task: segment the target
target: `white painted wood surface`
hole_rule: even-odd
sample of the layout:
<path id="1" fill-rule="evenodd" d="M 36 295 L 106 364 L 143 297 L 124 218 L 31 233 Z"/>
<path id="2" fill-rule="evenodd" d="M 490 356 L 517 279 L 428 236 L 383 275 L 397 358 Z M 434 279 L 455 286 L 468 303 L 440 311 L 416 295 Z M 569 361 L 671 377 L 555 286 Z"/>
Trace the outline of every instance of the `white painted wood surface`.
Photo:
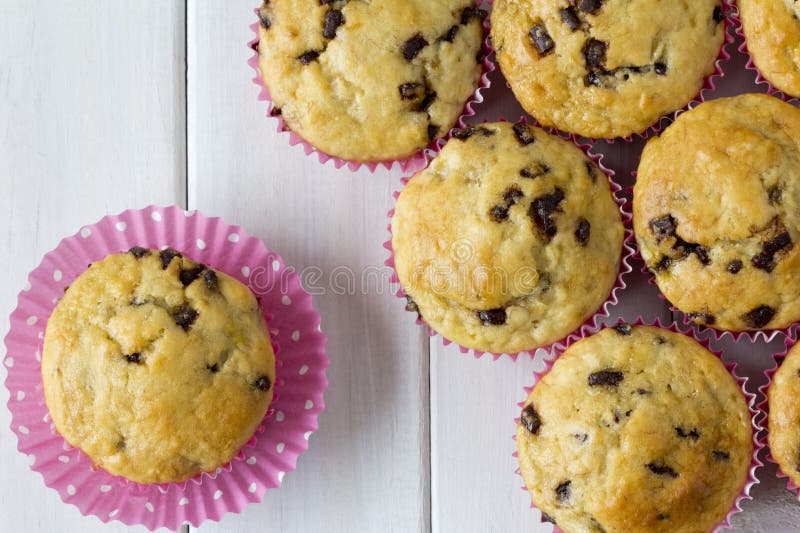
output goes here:
<path id="1" fill-rule="evenodd" d="M 275 121 L 266 118 L 247 64 L 253 1 L 179 0 L 33 2 L 28 0 L 5 0 L 0 8 L 0 242 L 6 280 L 0 285 L 0 332 L 4 332 L 25 276 L 60 238 L 103 215 L 151 203 L 187 205 L 248 228 L 298 270 L 320 268 L 322 278 L 309 281 L 329 339 L 330 386 L 320 428 L 296 470 L 285 477 L 284 486 L 240 514 L 200 527 L 203 532 L 246 531 L 319 532 L 546 532 L 514 472 L 513 419 L 537 363 L 524 357 L 515 362 L 463 355 L 417 328 L 387 285 L 387 271 L 383 269 L 386 216 L 401 175 L 397 170 L 353 173 L 320 164 L 275 131 Z M 3 406 L 0 415 L 0 531 L 145 531 L 82 517 L 30 472 L 8 427 L 10 416 Z M 762 483 L 734 521 L 735 532 L 787 532 L 800 530 L 800 506 L 769 467 L 759 470 Z M 637 268 L 613 316 L 669 319 L 669 314 Z M 751 391 L 763 382 L 761 372 L 780 343 L 741 344 L 726 347 L 726 359 L 742 361 L 741 372 L 752 377 Z M 498 74 L 476 120 L 519 117 L 521 111 Z M 626 183 L 643 143 L 598 146 Z M 752 75 L 743 71 L 743 58 L 736 56 L 718 94 L 732 94 L 752 89 Z M 384 281 L 362 285 L 361 276 L 365 269 Z M 347 271 L 354 273 L 355 287 L 346 287 Z"/>

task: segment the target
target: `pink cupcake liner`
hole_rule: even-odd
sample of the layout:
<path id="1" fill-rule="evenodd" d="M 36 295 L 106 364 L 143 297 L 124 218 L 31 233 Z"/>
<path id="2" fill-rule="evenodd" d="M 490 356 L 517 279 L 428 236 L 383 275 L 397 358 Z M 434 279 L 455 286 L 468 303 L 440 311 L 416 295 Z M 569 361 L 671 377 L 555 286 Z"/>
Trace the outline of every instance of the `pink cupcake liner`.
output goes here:
<path id="1" fill-rule="evenodd" d="M 639 139 L 647 140 L 652 136 L 657 136 L 682 113 L 695 107 L 705 101 L 706 94 L 716 91 L 716 81 L 724 76 L 723 64 L 732 58 L 727 48 L 735 41 L 731 31 L 734 25 L 733 15 L 735 11 L 734 0 L 722 0 L 724 17 L 723 21 L 724 27 L 724 39 L 717 58 L 714 63 L 714 71 L 704 79 L 704 83 L 698 94 L 680 109 L 663 115 L 653 124 L 640 133 L 636 133 L 625 137 L 609 138 L 587 138 L 559 130 L 553 127 L 542 127 L 533 116 L 531 122 L 555 135 L 578 138 L 584 141 L 593 143 L 599 140 L 603 140 L 610 144 L 614 144 L 618 141 L 629 143 Z M 488 5 L 492 5 L 494 0 L 486 0 Z M 505 87 L 511 88 L 507 81 Z"/>
<path id="2" fill-rule="evenodd" d="M 591 144 L 584 142 L 577 136 L 558 132 L 558 136 L 572 142 L 586 154 L 600 169 L 608 180 L 614 200 L 618 205 L 625 231 L 618 275 L 607 299 L 593 315 L 564 338 L 533 350 L 509 354 L 501 353 L 487 352 L 463 346 L 450 340 L 433 329 L 418 314 L 416 324 L 427 328 L 430 337 L 440 335 L 443 345 L 457 344 L 461 354 L 472 353 L 475 358 L 479 358 L 488 353 L 495 362 L 505 354 L 514 361 L 522 353 L 528 354 L 533 359 L 539 350 L 547 350 L 582 337 L 589 331 L 597 329 L 600 323 L 610 315 L 610 310 L 619 303 L 619 293 L 627 287 L 624 277 L 632 271 L 630 260 L 634 253 L 632 225 L 632 216 L 626 208 L 626 202 L 622 196 L 622 188 L 612 179 L 616 172 L 602 164 L 603 154 L 593 153 Z M 383 245 L 390 255 L 383 263 L 392 269 L 390 282 L 397 287 L 396 296 L 404 301 L 406 296 L 396 272 L 392 242 L 391 220 L 395 212 L 394 206 L 387 214 L 389 221 L 387 228 L 390 237 Z M 426 162 L 423 169 L 437 156 L 446 143 L 442 141 L 426 155 Z M 392 194 L 396 202 L 402 190 L 413 176 L 401 178 L 401 188 Z M 505 118 L 500 118 L 499 122 L 505 122 Z M 527 121 L 521 116 L 522 123 Z"/>
<path id="3" fill-rule="evenodd" d="M 408 159 L 402 160 L 392 160 L 362 163 L 343 159 L 330 155 L 315 147 L 290 129 L 279 113 L 275 112 L 275 105 L 271 98 L 270 93 L 263 81 L 258 63 L 259 55 L 258 49 L 259 43 L 259 21 L 249 25 L 255 36 L 248 43 L 248 47 L 254 52 L 247 64 L 254 70 L 253 83 L 260 88 L 258 100 L 267 102 L 267 117 L 278 119 L 277 131 L 281 133 L 289 133 L 289 146 L 301 145 L 306 155 L 315 154 L 322 165 L 333 160 L 334 168 L 339 169 L 345 166 L 352 171 L 356 171 L 362 168 L 367 168 L 372 174 L 379 166 L 389 170 L 396 164 L 403 173 L 415 172 L 425 167 L 426 161 L 425 155 L 428 150 L 433 149 L 441 139 L 434 141 L 427 147 Z M 488 76 L 497 68 L 489 58 L 492 52 L 489 36 L 489 24 L 487 16 L 483 24 L 485 38 L 483 44 L 483 71 L 480 77 L 476 90 L 465 103 L 457 124 L 464 126 L 464 120 L 477 114 L 474 107 L 484 101 L 482 92 L 490 87 L 491 83 Z M 476 1 L 477 7 L 485 7 L 485 1 Z M 253 10 L 258 17 L 258 9 Z"/>
<path id="4" fill-rule="evenodd" d="M 770 342 L 780 335 L 788 335 L 790 330 L 797 324 L 791 324 L 785 328 L 779 329 L 768 329 L 749 331 L 733 331 L 717 329 L 696 323 L 690 319 L 688 315 L 669 301 L 658 286 L 654 272 L 648 268 L 634 235 L 633 243 L 634 249 L 633 260 L 639 263 L 640 272 L 646 276 L 648 284 L 658 289 L 658 298 L 666 303 L 673 315 L 679 315 L 681 326 L 688 328 L 695 328 L 699 330 L 712 330 L 718 338 L 729 338 L 736 342 L 745 339 L 751 342 L 761 339 L 765 342 Z M 626 209 L 633 214 L 633 187 L 627 187 L 628 197 L 626 201 Z M 636 181 L 637 172 L 633 170 L 632 175 Z"/>
<path id="5" fill-rule="evenodd" d="M 785 101 L 796 105 L 800 104 L 800 99 L 786 94 L 772 85 L 772 84 L 762 73 L 755 63 L 749 52 L 747 45 L 747 40 L 744 31 L 738 7 L 734 0 L 731 0 L 733 4 L 730 16 L 732 24 L 733 33 L 739 38 L 740 44 L 738 47 L 738 51 L 747 57 L 745 68 L 754 73 L 756 85 L 762 85 L 766 90 L 767 94 L 777 97 Z"/>
<path id="6" fill-rule="evenodd" d="M 759 388 L 760 397 L 760 401 L 757 406 L 760 418 L 759 423 L 763 431 L 760 435 L 759 440 L 760 444 L 767 451 L 766 460 L 778 467 L 777 473 L 777 477 L 786 479 L 787 490 L 794 492 L 800 488 L 797 484 L 795 484 L 783 470 L 777 460 L 772 455 L 768 443 L 768 423 L 769 413 L 768 390 L 773 380 L 775 374 L 790 350 L 797 344 L 800 333 L 800 329 L 792 327 L 792 331 L 784 338 L 784 351 L 773 355 L 774 366 L 765 371 L 766 383 Z M 800 501 L 800 493 L 797 494 L 798 501 Z"/>
<path id="7" fill-rule="evenodd" d="M 763 466 L 763 462 L 759 459 L 759 455 L 765 444 L 757 437 L 761 428 L 758 422 L 759 412 L 755 406 L 756 394 L 748 392 L 746 385 L 749 378 L 740 376 L 736 372 L 737 363 L 727 363 L 723 362 L 725 367 L 739 385 L 747 403 L 750 414 L 753 433 L 752 438 L 754 448 L 746 482 L 727 515 L 711 532 L 714 533 L 731 528 L 731 518 L 742 511 L 741 505 L 744 501 L 753 499 L 750 493 L 753 487 L 760 482 L 756 476 L 757 469 Z M 526 400 L 534 388 L 544 376 L 548 374 L 559 357 L 573 344 L 579 340 L 591 335 L 591 334 L 568 339 L 564 343 L 554 346 L 544 359 L 544 368 L 533 372 L 534 380 L 532 385 L 524 388 L 525 396 L 522 402 L 517 404 L 520 409 L 524 407 Z M 683 329 L 675 322 L 663 325 L 659 319 L 649 323 L 640 317 L 633 322 L 625 322 L 621 320 L 614 324 L 606 327 L 614 327 L 626 323 L 634 326 L 645 325 L 654 326 L 693 338 L 709 351 L 722 360 L 722 351 L 712 349 L 710 345 L 712 339 L 699 337 L 692 329 Z M 554 525 L 552 531 L 556 533 L 562 533 L 561 529 Z M 518 461 L 518 455 L 515 444 L 515 450 L 511 455 Z M 519 466 L 514 472 L 521 478 L 521 473 Z M 542 512 L 532 501 L 530 507 Z M 518 417 L 514 419 L 515 427 L 520 422 Z M 529 491 L 523 482 L 522 490 Z M 511 438 L 516 443 L 516 433 Z M 548 522 L 542 519 L 542 523 Z"/>
<path id="8" fill-rule="evenodd" d="M 5 383 L 11 397 L 7 404 L 12 416 L 11 428 L 18 438 L 18 450 L 29 457 L 31 469 L 42 474 L 46 485 L 56 490 L 64 502 L 75 505 L 82 514 L 96 516 L 103 522 L 118 520 L 129 525 L 140 524 L 151 530 L 160 527 L 175 529 L 186 522 L 198 526 L 207 519 L 217 521 L 227 512 L 240 512 L 248 502 L 261 502 L 267 490 L 279 487 L 285 474 L 295 469 L 298 458 L 308 447 L 309 436 L 318 428 L 317 418 L 324 408 L 323 394 L 327 386 L 325 371 L 329 361 L 324 350 L 326 339 L 319 329 L 320 319 L 294 271 L 275 253 L 239 227 L 180 208 L 151 206 L 104 218 L 60 242 L 29 275 L 27 286 L 19 295 L 17 308 L 11 313 L 4 363 L 8 373 Z M 276 376 L 273 401 L 255 435 L 229 464 L 181 483 L 142 485 L 94 468 L 91 461 L 81 450 L 72 447 L 55 431 L 44 399 L 40 360 L 46 322 L 64 290 L 91 263 L 111 253 L 125 251 L 134 246 L 177 249 L 198 262 L 208 264 L 248 285 L 259 298 L 276 350 Z"/>

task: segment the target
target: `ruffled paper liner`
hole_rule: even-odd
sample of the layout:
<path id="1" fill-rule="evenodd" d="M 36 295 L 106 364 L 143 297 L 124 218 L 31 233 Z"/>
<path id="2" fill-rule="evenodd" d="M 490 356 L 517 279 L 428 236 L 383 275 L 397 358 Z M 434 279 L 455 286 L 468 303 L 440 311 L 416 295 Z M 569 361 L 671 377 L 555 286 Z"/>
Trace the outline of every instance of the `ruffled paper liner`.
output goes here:
<path id="1" fill-rule="evenodd" d="M 585 142 L 593 143 L 599 140 L 603 140 L 611 145 L 619 141 L 629 143 L 641 139 L 647 140 L 651 136 L 657 136 L 682 113 L 695 107 L 705 101 L 706 94 L 716 91 L 716 80 L 724 76 L 723 64 L 730 60 L 731 56 L 727 48 L 735 41 L 731 31 L 734 25 L 732 15 L 735 11 L 734 0 L 722 0 L 724 17 L 724 38 L 717 57 L 714 63 L 714 71 L 704 78 L 704 83 L 697 95 L 679 109 L 661 116 L 651 125 L 642 132 L 629 135 L 624 137 L 608 138 L 592 138 L 566 132 L 550 126 L 541 126 L 534 116 L 530 122 L 553 134 L 578 138 Z M 491 6 L 494 0 L 486 0 L 487 5 Z M 510 89 L 510 85 L 506 80 L 506 86 Z"/>
<path id="2" fill-rule="evenodd" d="M 775 374 L 790 350 L 797 344 L 800 333 L 800 328 L 793 328 L 785 338 L 783 351 L 773 355 L 774 366 L 765 371 L 766 383 L 759 388 L 760 398 L 761 400 L 757 406 L 760 418 L 758 422 L 762 430 L 759 440 L 762 447 L 767 450 L 766 459 L 777 466 L 777 477 L 786 479 L 787 490 L 794 492 L 799 488 L 783 470 L 781 466 L 778 462 L 772 455 L 768 443 L 768 421 L 769 413 L 768 390 L 773 380 Z M 800 492 L 797 496 L 800 502 Z"/>
<path id="3" fill-rule="evenodd" d="M 299 457 L 308 447 L 308 439 L 318 426 L 317 419 L 324 407 L 323 394 L 327 386 L 325 371 L 329 361 L 324 350 L 326 338 L 319 329 L 320 319 L 294 271 L 260 241 L 239 227 L 176 207 L 148 207 L 104 218 L 60 242 L 29 275 L 27 287 L 19 293 L 18 304 L 10 318 L 10 330 L 5 339 L 7 377 L 5 381 L 10 397 L 7 405 L 12 414 L 11 429 L 18 437 L 18 450 L 28 456 L 32 470 L 41 473 L 47 486 L 56 490 L 64 502 L 75 505 L 83 515 L 95 515 L 103 522 L 118 520 L 129 525 L 141 524 L 149 529 L 164 527 L 174 530 L 186 522 L 198 526 L 207 519 L 217 521 L 227 512 L 240 512 L 247 503 L 262 501 L 267 490 L 280 487 L 284 474 L 295 469 Z M 46 322 L 64 290 L 91 263 L 109 254 L 125 251 L 134 246 L 156 248 L 171 247 L 248 285 L 259 299 L 276 352 L 276 376 L 273 400 L 263 421 L 252 438 L 230 462 L 214 472 L 201 474 L 183 483 L 143 485 L 110 474 L 94 465 L 81 450 L 71 447 L 56 431 L 45 403 L 41 374 L 41 353 Z"/>
<path id="4" fill-rule="evenodd" d="M 731 0 L 733 3 L 730 16 L 734 34 L 739 38 L 741 43 L 738 48 L 738 51 L 746 56 L 747 60 L 745 68 L 754 73 L 756 85 L 763 85 L 769 95 L 777 97 L 784 101 L 796 105 L 800 105 L 800 100 L 779 90 L 767 79 L 756 65 L 747 47 L 747 41 L 737 4 L 735 4 L 735 0 Z"/>
<path id="5" fill-rule="evenodd" d="M 754 499 L 750 494 L 752 487 L 760 482 L 756 476 L 756 470 L 764 465 L 758 457 L 764 445 L 758 437 L 761 428 L 758 423 L 758 412 L 754 406 L 756 395 L 747 391 L 746 384 L 749 378 L 739 376 L 735 371 L 737 364 L 723 362 L 724 366 L 740 387 L 742 393 L 746 401 L 750 413 L 752 430 L 752 440 L 754 447 L 748 472 L 748 478 L 743 487 L 726 516 L 711 532 L 715 533 L 730 528 L 732 517 L 742 511 L 741 505 L 744 501 Z M 544 368 L 533 372 L 534 380 L 532 385 L 524 388 L 525 396 L 522 402 L 517 403 L 519 409 L 523 408 L 528 397 L 534 388 L 545 375 L 549 373 L 557 360 L 572 344 L 595 333 L 591 331 L 589 334 L 569 339 L 562 344 L 554 346 L 547 356 L 543 358 Z M 647 322 L 640 316 L 633 322 L 619 321 L 606 327 L 613 327 L 623 324 L 653 326 L 690 337 L 701 344 L 704 348 L 722 360 L 722 351 L 712 349 L 710 345 L 712 338 L 700 338 L 692 329 L 681 329 L 678 324 L 674 322 L 664 325 L 657 319 L 652 322 Z M 552 531 L 556 533 L 562 533 L 561 529 L 554 525 Z M 543 513 L 531 500 L 530 507 Z M 521 471 L 518 467 L 514 472 L 522 479 Z M 518 462 L 518 453 L 515 449 L 512 455 Z M 514 419 L 515 427 L 520 422 L 518 417 Z M 511 437 L 515 444 L 517 439 L 515 434 Z M 523 482 L 522 490 L 529 491 Z M 712 339 L 719 342 L 719 336 Z M 542 519 L 542 523 L 550 523 Z"/>
<path id="6" fill-rule="evenodd" d="M 260 25 L 258 21 L 250 25 L 255 37 L 247 45 L 254 52 L 247 64 L 254 70 L 253 83 L 259 87 L 258 100 L 267 102 L 267 111 L 266 116 L 278 120 L 277 131 L 281 133 L 289 133 L 289 146 L 301 145 L 306 155 L 315 154 L 321 164 L 333 161 L 334 168 L 339 169 L 345 166 L 352 171 L 356 171 L 362 168 L 367 168 L 372 173 L 381 166 L 390 171 L 395 164 L 404 173 L 415 172 L 423 168 L 426 163 L 425 155 L 428 150 L 434 149 L 440 139 L 435 140 L 408 159 L 367 162 L 350 161 L 330 155 L 317 148 L 290 129 L 281 115 L 275 111 L 276 106 L 271 98 L 269 90 L 264 83 L 258 63 L 259 57 L 258 47 L 260 39 L 259 32 Z M 474 107 L 484 101 L 482 92 L 490 87 L 489 75 L 497 69 L 489 57 L 493 51 L 490 43 L 489 32 L 489 20 L 487 16 L 483 23 L 484 39 L 481 53 L 484 58 L 482 64 L 483 68 L 476 90 L 467 100 L 456 123 L 464 127 L 464 120 L 477 114 Z M 485 7 L 487 3 L 483 0 L 475 2 L 477 7 Z M 259 10 L 255 8 L 256 18 Z"/>
<path id="7" fill-rule="evenodd" d="M 429 326 L 419 314 L 416 319 L 416 324 L 427 328 L 430 337 L 438 335 L 442 338 L 443 345 L 456 344 L 462 354 L 472 353 L 476 359 L 486 354 L 490 355 L 495 362 L 505 354 L 513 360 L 520 354 L 527 354 L 533 358 L 538 350 L 548 350 L 570 339 L 580 338 L 588 331 L 596 329 L 602 320 L 610 316 L 610 310 L 619 303 L 619 293 L 627 287 L 624 277 L 632 271 L 630 260 L 634 253 L 632 225 L 632 216 L 626 208 L 626 200 L 621 196 L 622 188 L 612 179 L 616 172 L 602 164 L 603 154 L 592 152 L 592 145 L 582 141 L 577 136 L 560 133 L 559 137 L 572 143 L 576 146 L 599 167 L 608 181 L 614 201 L 617 203 L 624 228 L 623 246 L 621 251 L 618 275 L 608 297 L 593 315 L 565 337 L 539 347 L 529 350 L 512 353 L 499 353 L 482 351 L 455 343 Z M 394 206 L 388 213 L 389 222 L 387 226 L 389 237 L 383 245 L 390 255 L 383 263 L 392 269 L 390 281 L 397 289 L 396 296 L 405 301 L 406 293 L 403 289 L 395 267 L 391 223 L 395 210 Z M 446 143 L 442 141 L 426 154 L 425 169 L 435 157 L 439 154 Z M 401 188 L 392 193 L 396 203 L 403 188 L 414 175 L 401 178 Z M 499 118 L 499 122 L 506 122 L 505 118 Z M 525 123 L 526 119 L 521 117 L 521 122 Z"/>
<path id="8" fill-rule="evenodd" d="M 647 283 L 657 289 L 658 298 L 666 303 L 672 313 L 680 315 L 681 326 L 687 328 L 697 328 L 701 330 L 711 330 L 720 338 L 729 338 L 738 343 L 743 338 L 752 343 L 761 338 L 765 342 L 772 342 L 779 334 L 787 335 L 796 324 L 791 324 L 785 328 L 773 329 L 734 331 L 718 329 L 696 323 L 690 319 L 687 313 L 678 308 L 668 300 L 659 287 L 654 272 L 648 268 L 634 235 L 633 243 L 634 249 L 633 260 L 639 263 L 640 270 L 647 278 Z M 628 197 L 626 205 L 626 210 L 633 214 L 633 187 L 627 187 Z M 633 171 L 632 175 L 636 181 L 637 172 Z"/>

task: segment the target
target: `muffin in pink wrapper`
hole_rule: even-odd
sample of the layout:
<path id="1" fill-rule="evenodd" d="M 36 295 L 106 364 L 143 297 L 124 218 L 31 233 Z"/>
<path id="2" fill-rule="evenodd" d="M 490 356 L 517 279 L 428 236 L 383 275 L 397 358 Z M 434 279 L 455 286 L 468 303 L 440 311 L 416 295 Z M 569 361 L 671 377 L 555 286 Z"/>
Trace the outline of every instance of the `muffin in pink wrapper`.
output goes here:
<path id="1" fill-rule="evenodd" d="M 528 399 L 521 403 L 515 438 L 520 470 L 534 505 L 541 509 L 543 522 L 554 523 L 554 531 L 657 531 L 672 532 L 717 531 L 730 527 L 730 521 L 757 482 L 755 472 L 760 464 L 753 394 L 746 392 L 746 378 L 737 377 L 734 365 L 723 364 L 718 353 L 711 352 L 708 343 L 673 325 L 646 324 L 640 319 L 633 324 L 621 323 L 554 349 L 541 372 L 536 372 L 534 386 L 524 389 Z"/>
<path id="2" fill-rule="evenodd" d="M 776 330 L 784 330 L 800 319 L 800 249 L 794 245 L 800 231 L 800 218 L 794 204 L 800 185 L 793 177 L 800 169 L 797 162 L 800 155 L 800 111 L 795 107 L 765 94 L 744 94 L 735 97 L 715 99 L 682 114 L 658 137 L 647 142 L 640 159 L 633 194 L 633 225 L 638 247 L 661 292 L 692 322 L 719 330 L 771 338 Z"/>
<path id="3" fill-rule="evenodd" d="M 19 295 L 18 305 L 10 317 L 11 327 L 5 339 L 7 376 L 13 432 L 18 436 L 18 449 L 30 458 L 32 469 L 42 474 L 46 485 L 58 491 L 63 501 L 75 505 L 83 514 L 97 516 L 101 521 L 117 520 L 130 525 L 139 524 L 151 529 L 162 527 L 174 529 L 187 522 L 197 527 L 207 519 L 218 520 L 227 512 L 240 512 L 247 503 L 262 501 L 268 488 L 278 488 L 285 474 L 295 468 L 299 455 L 307 449 L 309 436 L 317 429 L 317 417 L 324 407 L 323 394 L 327 386 L 325 336 L 319 331 L 320 319 L 294 271 L 286 267 L 280 257 L 237 226 L 176 207 L 148 207 L 106 217 L 61 241 L 29 276 L 29 284 Z M 59 301 L 73 295 L 67 289 L 74 281 L 78 292 L 86 289 L 86 279 L 87 264 L 101 269 L 111 261 L 160 261 L 168 274 L 178 272 L 187 296 L 199 310 L 182 307 L 172 316 L 185 333 L 201 326 L 204 312 L 209 316 L 216 311 L 200 301 L 205 286 L 229 298 L 248 298 L 267 322 L 269 341 L 275 353 L 274 376 L 268 371 L 250 381 L 254 398 L 271 389 L 273 395 L 266 414 L 250 439 L 228 463 L 180 482 L 142 484 L 111 474 L 96 465 L 81 449 L 71 447 L 58 431 L 45 401 L 42 377 L 42 357 L 46 326 Z M 141 369 L 159 363 L 154 352 L 127 353 L 125 363 Z M 214 379 L 229 379 L 224 360 L 206 367 Z M 250 367 L 239 358 L 238 347 L 228 355 L 239 373 Z M 124 344 L 125 329 L 113 324 L 109 323 Z M 131 300 L 132 309 L 150 304 Z M 160 306 L 172 306 L 169 295 Z M 224 273 L 245 285 L 246 289 L 226 277 Z M 131 273 L 120 271 L 120 281 Z M 108 285 L 118 286 L 116 278 Z M 185 355 L 193 348 L 187 344 Z"/>
<path id="4" fill-rule="evenodd" d="M 763 417 L 760 423 L 767 431 L 761 436 L 761 443 L 770 449 L 766 459 L 778 466 L 778 476 L 787 479 L 787 490 L 796 491 L 800 486 L 800 472 L 797 453 L 800 431 L 800 414 L 797 409 L 798 387 L 797 382 L 800 378 L 800 348 L 798 348 L 798 331 L 794 328 L 786 338 L 784 351 L 774 356 L 776 365 L 766 371 L 767 382 L 760 390 L 763 399 L 758 407 Z"/>
<path id="5" fill-rule="evenodd" d="M 489 87 L 488 75 L 495 68 L 487 58 L 490 52 L 486 14 L 473 0 L 462 0 L 390 2 L 320 2 L 316 0 L 281 0 L 265 2 L 256 12 L 259 21 L 251 27 L 257 36 L 249 43 L 255 53 L 249 62 L 255 71 L 254 82 L 262 88 L 258 99 L 268 101 L 268 115 L 277 118 L 279 131 L 290 132 L 290 145 L 303 144 L 306 155 L 316 152 L 321 164 L 333 159 L 336 169 L 346 165 L 353 171 L 365 166 L 373 172 L 380 164 L 389 170 L 395 162 L 405 172 L 418 170 L 425 163 L 424 150 L 446 134 L 461 118 L 474 115 L 473 106 L 482 101 L 481 91 Z"/>
<path id="6" fill-rule="evenodd" d="M 800 61 L 796 49 L 800 39 L 800 29 L 797 24 L 797 18 L 800 13 L 798 6 L 785 2 L 779 2 L 768 0 L 739 0 L 731 16 L 735 26 L 735 33 L 743 40 L 738 50 L 747 56 L 746 68 L 756 73 L 756 84 L 765 85 L 768 93 L 788 101 L 800 96 Z"/>
<path id="7" fill-rule="evenodd" d="M 394 269 L 394 281 L 401 285 L 397 296 L 406 298 L 406 309 L 418 314 L 418 321 L 443 336 L 444 343 L 456 342 L 464 353 L 472 350 L 477 357 L 488 351 L 496 359 L 502 354 L 530 353 L 591 327 L 616 303 L 616 292 L 625 286 L 621 276 L 630 270 L 627 259 L 632 250 L 625 224 L 629 219 L 615 193 L 620 192 L 600 163 L 600 157 L 588 153 L 588 147 L 553 135 L 522 121 L 515 124 L 505 122 L 487 123 L 454 130 L 449 141 L 426 169 L 404 181 L 395 207 L 389 214 L 391 239 L 384 245 L 391 255 L 385 263 Z"/>
<path id="8" fill-rule="evenodd" d="M 726 48 L 733 39 L 728 30 L 731 24 L 727 16 L 732 7 L 728 0 L 698 0 L 691 2 L 660 2 L 656 0 L 638 0 L 635 4 L 595 1 L 565 3 L 554 0 L 493 0 L 491 42 L 497 51 L 497 62 L 523 108 L 545 126 L 592 139 L 631 139 L 635 135 L 646 137 L 660 129 L 659 120 L 702 101 L 705 93 L 715 89 L 714 79 L 722 76 L 721 62 L 730 58 Z"/>

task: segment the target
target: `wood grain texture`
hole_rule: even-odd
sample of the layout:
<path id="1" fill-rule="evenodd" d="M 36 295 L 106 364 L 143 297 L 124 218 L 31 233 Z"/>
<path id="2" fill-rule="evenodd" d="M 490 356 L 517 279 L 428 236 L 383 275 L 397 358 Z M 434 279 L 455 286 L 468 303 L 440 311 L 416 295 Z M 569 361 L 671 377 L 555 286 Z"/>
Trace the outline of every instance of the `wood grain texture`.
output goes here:
<path id="1" fill-rule="evenodd" d="M 126 3 L 122 14 L 119 2 L 40 2 L 13 0 L 0 3 L 0 214 L 0 253 L 5 277 L 0 285 L 0 330 L 5 335 L 11 310 L 30 270 L 63 237 L 109 213 L 151 203 L 166 204 L 181 203 L 184 197 L 184 11 L 182 3 L 151 0 Z M 16 451 L 16 436 L 9 431 L 10 415 L 4 404 L 8 399 L 6 388 L 0 388 L 0 474 L 0 531 L 73 532 L 146 531 L 143 527 L 129 528 L 119 524 L 103 525 L 97 518 L 81 516 L 76 508 L 61 502 L 56 492 L 45 487 L 40 474 L 29 471 L 27 458 Z"/>
<path id="2" fill-rule="evenodd" d="M 360 531 L 421 532 L 429 530 L 428 366 L 427 337 L 402 311 L 403 305 L 388 288 L 388 269 L 384 268 L 387 215 L 392 203 L 391 191 L 400 186 L 398 173 L 338 170 L 305 155 L 300 147 L 289 148 L 287 134 L 276 134 L 276 120 L 265 117 L 267 104 L 257 101 L 258 89 L 250 83 L 253 73 L 246 63 L 252 52 L 245 44 L 254 36 L 249 27 L 255 20 L 252 2 L 209 2 L 189 1 L 188 32 L 189 205 L 208 214 L 218 215 L 260 237 L 301 273 L 322 317 L 322 330 L 328 335 L 329 385 L 320 431 L 311 438 L 309 452 L 300 458 L 298 469 L 286 475 L 281 490 L 268 492 L 262 504 L 248 506 L 240 516 L 228 516 L 220 523 L 201 526 L 201 531 L 348 532 Z"/>

